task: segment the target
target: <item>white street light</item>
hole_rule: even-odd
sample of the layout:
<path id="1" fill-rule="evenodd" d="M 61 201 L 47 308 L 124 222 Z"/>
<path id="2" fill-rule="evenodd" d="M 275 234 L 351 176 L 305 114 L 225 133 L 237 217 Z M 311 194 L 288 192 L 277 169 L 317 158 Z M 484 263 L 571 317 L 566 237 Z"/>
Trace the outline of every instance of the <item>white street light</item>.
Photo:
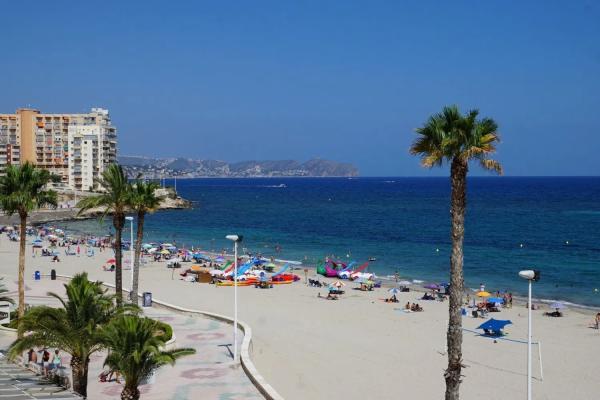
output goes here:
<path id="1" fill-rule="evenodd" d="M 239 235 L 227 235 L 225 238 L 234 242 L 234 322 L 233 326 L 234 332 L 234 336 L 233 343 L 234 347 L 233 356 L 234 362 L 238 362 L 237 342 L 238 320 L 237 316 L 238 312 L 237 301 L 237 283 L 238 261 L 237 251 L 238 247 L 238 243 L 242 241 L 243 236 Z"/>
<path id="2" fill-rule="evenodd" d="M 134 272 L 133 263 L 134 265 L 133 255 L 134 257 L 133 246 L 133 222 L 134 218 L 131 216 L 126 216 L 125 219 L 130 222 L 130 264 L 131 274 L 130 299 L 133 303 L 134 297 L 138 295 L 133 293 Z"/>
<path id="3" fill-rule="evenodd" d="M 540 272 L 536 270 L 523 270 L 519 272 L 519 276 L 524 279 L 528 280 L 528 347 L 527 370 L 527 399 L 530 400 L 532 399 L 532 357 L 531 353 L 532 339 L 532 312 L 531 314 L 532 306 L 532 282 L 540 280 Z"/>

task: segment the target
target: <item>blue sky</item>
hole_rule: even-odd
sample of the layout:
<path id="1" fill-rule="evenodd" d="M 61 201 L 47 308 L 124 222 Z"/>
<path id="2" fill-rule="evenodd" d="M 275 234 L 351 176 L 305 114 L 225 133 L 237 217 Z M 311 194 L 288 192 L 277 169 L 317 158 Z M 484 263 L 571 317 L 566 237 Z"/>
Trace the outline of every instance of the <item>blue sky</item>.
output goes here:
<path id="1" fill-rule="evenodd" d="M 407 153 L 416 127 L 444 105 L 455 103 L 464 109 L 475 108 L 498 121 L 503 141 L 497 158 L 505 164 L 506 175 L 599 175 L 600 118 L 600 3 L 593 1 L 404 1 L 256 1 L 232 2 L 153 1 L 135 2 L 77 2 L 55 1 L 9 2 L 4 4 L 0 35 L 4 58 L 0 64 L 0 112 L 12 112 L 18 107 L 30 105 L 48 112 L 80 112 L 95 106 L 108 107 L 120 134 L 119 154 L 223 159 L 230 161 L 254 159 L 304 159 L 319 157 L 355 163 L 364 175 L 447 175 L 447 169 L 426 171 Z"/>

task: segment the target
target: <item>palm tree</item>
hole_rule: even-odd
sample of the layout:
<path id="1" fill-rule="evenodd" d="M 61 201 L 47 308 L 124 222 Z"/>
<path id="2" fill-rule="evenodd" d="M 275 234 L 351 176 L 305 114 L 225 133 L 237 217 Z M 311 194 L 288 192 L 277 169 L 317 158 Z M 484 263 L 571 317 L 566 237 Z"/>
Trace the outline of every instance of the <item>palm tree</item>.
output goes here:
<path id="1" fill-rule="evenodd" d="M 26 233 L 27 219 L 30 212 L 45 206 L 57 206 L 57 193 L 52 190 L 45 190 L 46 185 L 56 178 L 46 170 L 37 168 L 28 161 L 21 165 L 8 165 L 4 176 L 0 177 L 0 204 L 7 215 L 18 214 L 20 219 L 20 231 L 18 277 L 18 295 L 19 299 L 18 310 L 18 319 L 22 318 L 25 310 L 24 289 L 25 258 L 26 244 Z"/>
<path id="2" fill-rule="evenodd" d="M 88 367 L 91 355 L 102 348 L 100 329 L 116 316 L 126 312 L 137 312 L 137 308 L 130 306 L 123 308 L 115 307 L 114 296 L 106 293 L 107 289 L 102 288 L 101 282 L 93 282 L 88 280 L 87 273 L 81 273 L 74 276 L 72 280 L 65 285 L 67 300 L 54 293 L 47 294 L 61 302 L 62 307 L 37 306 L 29 309 L 22 319 L 18 331 L 23 335 L 10 346 L 10 356 L 14 357 L 35 346 L 47 346 L 59 348 L 71 355 L 71 360 L 70 364 L 73 376 L 73 390 L 83 396 L 87 397 L 87 387 Z"/>
<path id="3" fill-rule="evenodd" d="M 422 166 L 429 168 L 441 165 L 445 161 L 451 164 L 451 229 L 452 251 L 450 263 L 450 281 L 451 287 L 449 299 L 449 322 L 447 334 L 448 366 L 444 375 L 446 383 L 445 400 L 459 400 L 459 389 L 461 380 L 462 358 L 462 330 L 461 309 L 464 288 L 463 267 L 463 252 L 464 226 L 466 204 L 468 163 L 472 160 L 478 161 L 483 168 L 502 174 L 502 168 L 500 163 L 489 158 L 496 150 L 496 145 L 499 141 L 496 122 L 489 118 L 478 119 L 478 110 L 469 111 L 466 115 L 462 115 L 456 106 L 444 107 L 442 112 L 431 116 L 424 125 L 416 130 L 419 136 L 410 147 L 410 154 L 421 156 Z"/>
<path id="4" fill-rule="evenodd" d="M 0 302 L 10 302 L 8 303 L 14 304 L 14 300 L 13 298 L 9 296 L 5 296 L 4 294 L 8 292 L 8 290 L 5 285 L 3 281 L 4 277 L 0 277 Z"/>
<path id="5" fill-rule="evenodd" d="M 173 365 L 177 359 L 183 356 L 196 353 L 194 349 L 184 348 L 167 351 L 163 348 L 171 336 L 171 332 L 164 323 L 144 317 L 125 315 L 114 320 L 103 330 L 103 338 L 104 344 L 109 351 L 104 364 L 114 371 L 118 371 L 125 378 L 125 384 L 121 394 L 121 400 L 136 400 L 140 398 L 140 393 L 138 386 L 155 371 L 162 366 L 168 364 Z"/>
<path id="6" fill-rule="evenodd" d="M 135 246 L 135 251 L 132 290 L 130 294 L 132 302 L 137 305 L 138 303 L 138 298 L 137 294 L 138 290 L 139 272 L 139 268 L 145 216 L 147 212 L 152 212 L 156 210 L 160 204 L 162 198 L 154 193 L 160 187 L 154 182 L 145 183 L 138 178 L 135 183 L 130 189 L 129 205 L 137 214 L 137 232 Z"/>
<path id="7" fill-rule="evenodd" d="M 129 193 L 129 186 L 128 181 L 121 166 L 117 164 L 112 164 L 102 173 L 102 177 L 97 182 L 102 193 L 82 199 L 77 206 L 80 207 L 79 214 L 91 209 L 98 208 L 102 209 L 101 220 L 108 214 L 112 212 L 112 220 L 115 231 L 115 257 L 116 261 L 115 278 L 115 288 L 117 303 L 122 305 L 122 236 Z"/>

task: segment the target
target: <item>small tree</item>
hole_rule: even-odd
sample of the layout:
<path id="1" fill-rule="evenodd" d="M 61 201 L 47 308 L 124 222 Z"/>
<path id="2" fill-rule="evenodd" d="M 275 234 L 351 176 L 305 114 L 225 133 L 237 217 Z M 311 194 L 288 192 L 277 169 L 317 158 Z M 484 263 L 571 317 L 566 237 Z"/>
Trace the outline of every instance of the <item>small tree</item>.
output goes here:
<path id="1" fill-rule="evenodd" d="M 14 299 L 11 297 L 3 295 L 8 292 L 8 290 L 5 286 L 3 281 L 4 277 L 1 277 L 0 280 L 0 301 L 3 301 L 8 302 L 12 304 L 14 304 Z"/>
<path id="2" fill-rule="evenodd" d="M 11 345 L 10 352 L 11 357 L 15 357 L 33 346 L 49 346 L 59 348 L 71 355 L 71 360 L 70 364 L 73 376 L 73 390 L 82 396 L 87 397 L 87 390 L 88 368 L 91 355 L 102 348 L 101 329 L 114 317 L 125 312 L 138 312 L 137 308 L 132 306 L 121 308 L 115 307 L 114 296 L 106 294 L 107 290 L 102 287 L 100 282 L 92 282 L 88 280 L 87 273 L 82 273 L 74 276 L 70 282 L 64 285 L 67 297 L 66 302 L 60 295 L 53 293 L 47 294 L 61 302 L 62 308 L 43 306 L 32 307 L 24 316 L 19 326 L 19 332 L 23 335 Z"/>
<path id="3" fill-rule="evenodd" d="M 125 380 L 125 385 L 121 393 L 121 400 L 136 400 L 140 398 L 139 385 L 159 368 L 167 364 L 173 365 L 177 359 L 183 356 L 196 353 L 194 349 L 184 348 L 168 351 L 164 349 L 166 343 L 171 337 L 170 327 L 164 323 L 144 317 L 132 316 L 123 316 L 113 320 L 103 331 L 103 343 L 109 350 L 104 365 L 115 371 L 121 373 Z"/>
<path id="4" fill-rule="evenodd" d="M 7 215 L 18 214 L 20 219 L 19 240 L 18 287 L 18 319 L 23 318 L 25 306 L 24 284 L 27 218 L 30 212 L 45 206 L 57 206 L 57 195 L 55 191 L 45 189 L 46 185 L 56 179 L 49 171 L 37 168 L 28 161 L 21 165 L 8 165 L 4 176 L 0 177 L 0 204 Z"/>

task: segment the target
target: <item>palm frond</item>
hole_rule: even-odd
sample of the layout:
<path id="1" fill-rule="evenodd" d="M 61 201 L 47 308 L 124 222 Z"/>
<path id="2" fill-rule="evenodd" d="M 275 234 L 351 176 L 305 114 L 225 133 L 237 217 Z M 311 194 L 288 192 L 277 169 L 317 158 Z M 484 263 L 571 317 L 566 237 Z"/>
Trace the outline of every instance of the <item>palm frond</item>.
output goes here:
<path id="1" fill-rule="evenodd" d="M 415 130 L 418 136 L 410 147 L 410 153 L 421 157 L 421 165 L 428 168 L 442 165 L 444 161 L 449 161 L 458 158 L 467 162 L 471 160 L 479 161 L 483 168 L 502 174 L 502 167 L 498 161 L 488 161 L 488 156 L 496 152 L 496 145 L 500 140 L 497 131 L 498 127 L 495 121 L 489 118 L 479 118 L 479 110 L 472 110 L 463 115 L 456 105 L 444 107 L 442 111 L 429 117 L 423 126 Z"/>

